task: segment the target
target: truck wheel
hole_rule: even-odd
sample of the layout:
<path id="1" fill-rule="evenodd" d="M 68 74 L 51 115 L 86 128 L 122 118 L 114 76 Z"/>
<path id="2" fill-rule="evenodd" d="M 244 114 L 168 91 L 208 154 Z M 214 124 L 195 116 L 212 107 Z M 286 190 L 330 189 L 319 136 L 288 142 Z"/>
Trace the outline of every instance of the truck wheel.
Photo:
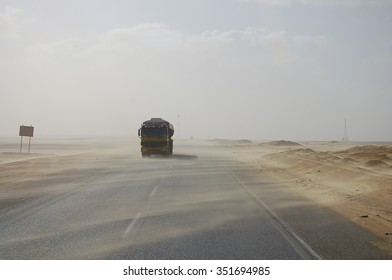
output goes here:
<path id="1" fill-rule="evenodd" d="M 150 157 L 150 155 L 146 153 L 142 153 L 142 158 Z"/>

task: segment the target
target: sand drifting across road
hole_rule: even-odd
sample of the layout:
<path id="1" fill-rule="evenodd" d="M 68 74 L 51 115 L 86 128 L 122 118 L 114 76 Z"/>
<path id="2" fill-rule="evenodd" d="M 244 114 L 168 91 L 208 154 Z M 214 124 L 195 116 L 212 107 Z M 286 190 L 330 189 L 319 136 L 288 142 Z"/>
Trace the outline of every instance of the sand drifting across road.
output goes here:
<path id="1" fill-rule="evenodd" d="M 32 153 L 19 152 L 19 142 L 17 138 L 0 138 L 0 210 L 4 209 L 16 203 L 23 202 L 27 199 L 40 196 L 48 192 L 62 192 L 62 186 L 72 185 L 73 180 L 82 179 L 85 170 L 91 170 L 90 174 L 94 174 L 95 170 L 104 170 L 106 164 L 115 164 L 115 162 L 123 158 L 130 159 L 140 157 L 140 144 L 138 144 L 137 139 L 84 138 L 54 139 L 34 139 L 32 146 Z M 39 184 L 34 182 L 41 182 L 46 179 L 46 184 Z"/>
<path id="2" fill-rule="evenodd" d="M 380 236 L 385 240 L 385 244 L 377 244 L 392 251 L 392 143 L 329 142 L 307 142 L 273 141 L 250 145 L 244 145 L 240 148 L 236 146 L 235 156 L 240 160 L 249 163 L 260 171 L 263 177 L 275 182 L 287 185 L 317 202 L 333 209 L 360 225 Z"/>
<path id="3" fill-rule="evenodd" d="M 298 142 L 288 141 L 256 142 L 248 140 L 236 140 L 216 139 L 209 141 L 193 141 L 177 140 L 175 146 L 175 154 L 190 153 L 197 155 L 232 157 L 239 161 L 244 162 L 259 171 L 262 179 L 288 186 L 292 190 L 297 191 L 318 203 L 335 210 L 347 218 L 380 236 L 386 242 L 376 245 L 392 251 L 392 143 L 324 142 Z M 0 139 L 0 209 L 4 209 L 23 201 L 28 197 L 36 197 L 45 192 L 62 192 L 62 186 L 72 185 L 72 181 L 80 179 L 79 175 L 86 174 L 86 168 L 93 175 L 96 170 L 104 170 L 109 166 L 115 167 L 118 161 L 140 159 L 140 144 L 138 139 L 38 139 L 33 142 L 32 153 L 19 153 L 18 139 Z M 36 185 L 35 181 L 42 182 L 42 178 L 46 178 L 47 185 Z M 57 184 L 55 189 L 51 184 L 52 180 L 58 182 L 60 179 L 63 184 Z"/>

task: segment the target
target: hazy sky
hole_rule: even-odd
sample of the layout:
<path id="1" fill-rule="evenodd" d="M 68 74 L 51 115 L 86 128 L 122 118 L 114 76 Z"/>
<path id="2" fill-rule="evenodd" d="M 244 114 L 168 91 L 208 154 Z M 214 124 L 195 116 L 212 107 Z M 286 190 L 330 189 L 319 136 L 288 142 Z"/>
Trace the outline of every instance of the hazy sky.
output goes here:
<path id="1" fill-rule="evenodd" d="M 344 119 L 348 120 L 348 132 L 351 140 L 369 140 L 392 141 L 392 0 L 114 0 L 69 0 L 65 1 L 43 0 L 0 0 L 0 136 L 17 136 L 21 124 L 34 125 L 36 137 L 50 135 L 80 135 L 135 136 L 140 123 L 151 117 L 163 117 L 177 126 L 179 118 L 181 138 L 284 139 L 291 140 L 338 140 L 343 137 Z"/>

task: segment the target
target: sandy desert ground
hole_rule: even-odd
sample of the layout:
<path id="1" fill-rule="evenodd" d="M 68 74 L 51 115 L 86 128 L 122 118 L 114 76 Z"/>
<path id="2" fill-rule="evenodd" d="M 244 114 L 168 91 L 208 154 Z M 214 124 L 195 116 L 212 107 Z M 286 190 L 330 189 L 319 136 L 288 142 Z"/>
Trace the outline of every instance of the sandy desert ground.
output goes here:
<path id="1" fill-rule="evenodd" d="M 255 168 L 264 179 L 286 185 L 319 203 L 332 209 L 379 236 L 385 242 L 376 245 L 392 252 L 392 143 L 332 142 L 255 141 L 243 140 L 239 141 L 227 140 L 199 141 L 191 140 L 177 141 L 177 146 L 185 153 L 199 154 L 212 152 L 244 162 Z M 44 177 L 54 178 L 56 174 L 67 170 L 73 174 L 84 168 L 91 168 L 91 164 L 101 169 L 109 161 L 116 161 L 116 155 L 126 155 L 130 158 L 140 158 L 138 138 L 132 139 L 33 139 L 31 153 L 25 153 L 28 145 L 24 144 L 24 153 L 19 153 L 19 138 L 0 138 L 0 211 L 16 203 L 22 203 L 26 197 L 33 197 L 43 190 L 48 192 L 59 191 L 51 189 L 50 185 L 36 187 L 32 186 L 29 190 L 17 188 L 25 182 Z"/>
<path id="2" fill-rule="evenodd" d="M 253 142 L 246 140 L 240 141 L 219 141 L 230 149 L 235 157 L 240 160 L 248 163 L 257 168 L 264 178 L 289 186 L 315 201 L 330 208 L 363 227 L 371 231 L 384 240 L 383 244 L 375 244 L 380 247 L 392 251 L 392 143 L 336 141 L 326 142 L 312 142 L 276 141 Z"/>

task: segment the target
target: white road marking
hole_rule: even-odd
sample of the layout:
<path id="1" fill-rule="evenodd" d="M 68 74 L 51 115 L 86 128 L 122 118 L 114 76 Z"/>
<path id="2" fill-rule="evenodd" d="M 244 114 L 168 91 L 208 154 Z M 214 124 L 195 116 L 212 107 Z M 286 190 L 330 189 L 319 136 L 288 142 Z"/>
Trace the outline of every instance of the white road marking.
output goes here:
<path id="1" fill-rule="evenodd" d="M 130 224 L 125 231 L 123 235 L 123 238 L 125 238 L 134 226 L 138 220 L 141 214 L 141 212 L 138 212 L 131 223 Z"/>
<path id="2" fill-rule="evenodd" d="M 309 254 L 316 259 L 321 259 L 321 257 L 301 238 L 282 220 L 278 217 L 276 213 L 274 212 L 250 189 L 230 170 L 227 170 L 238 184 L 252 197 L 267 211 L 272 218 L 276 227 L 280 232 L 285 239 L 290 243 L 300 256 L 304 259 L 308 259 Z"/>
<path id="3" fill-rule="evenodd" d="M 151 192 L 149 196 L 152 197 L 155 193 L 157 190 L 159 186 L 159 183 L 158 186 L 157 184 Z"/>
<path id="4" fill-rule="evenodd" d="M 148 208 L 152 200 L 151 198 L 152 198 L 158 189 L 160 185 L 165 177 L 166 176 L 161 176 L 158 183 L 157 184 L 153 189 L 149 195 L 149 199 L 150 198 L 144 207 L 145 209 Z M 139 211 L 136 215 L 132 222 L 130 224 L 125 231 L 123 235 L 123 239 L 124 238 L 126 237 L 137 222 L 142 212 L 143 211 Z"/>
<path id="5" fill-rule="evenodd" d="M 166 177 L 165 175 L 162 175 L 159 180 L 155 187 L 154 188 L 149 195 L 149 197 L 155 196 L 154 195 L 155 193 L 163 181 Z"/>

